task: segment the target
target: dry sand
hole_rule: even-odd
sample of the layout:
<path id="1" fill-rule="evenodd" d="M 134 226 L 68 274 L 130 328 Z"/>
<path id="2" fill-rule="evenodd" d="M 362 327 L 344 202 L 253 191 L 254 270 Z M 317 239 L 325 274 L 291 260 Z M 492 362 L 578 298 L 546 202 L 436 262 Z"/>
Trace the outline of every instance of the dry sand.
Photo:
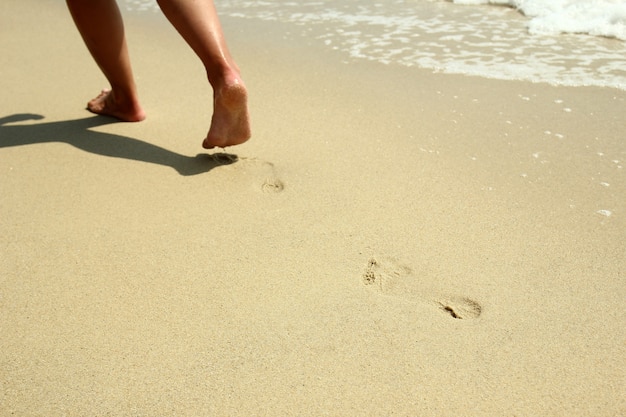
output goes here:
<path id="1" fill-rule="evenodd" d="M 251 91 L 254 139 L 219 156 L 196 155 L 208 127 L 211 94 L 198 61 L 175 32 L 156 17 L 154 24 L 128 16 L 127 29 L 137 77 L 148 119 L 138 124 L 114 123 L 87 113 L 82 106 L 106 84 L 85 49 L 61 1 L 4 0 L 0 17 L 0 374 L 0 416 L 224 416 L 228 415 L 435 416 L 626 416 L 626 198 L 625 91 L 594 88 L 566 88 L 447 75 L 364 62 L 343 62 L 343 57 L 287 36 L 281 25 L 223 21 L 231 47 Z"/>

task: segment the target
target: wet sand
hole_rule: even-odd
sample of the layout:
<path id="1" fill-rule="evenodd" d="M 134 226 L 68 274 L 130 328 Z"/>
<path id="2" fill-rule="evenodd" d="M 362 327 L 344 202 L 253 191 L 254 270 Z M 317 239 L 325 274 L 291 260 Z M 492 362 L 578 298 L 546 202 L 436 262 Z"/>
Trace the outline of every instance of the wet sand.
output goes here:
<path id="1" fill-rule="evenodd" d="M 86 112 L 83 105 L 106 85 L 61 4 L 50 0 L 9 0 L 0 21 L 5 36 L 0 38 L 0 248 L 0 415 L 37 416 L 249 415 L 614 416 L 626 414 L 626 315 L 623 306 L 626 295 L 626 195 L 623 91 L 597 88 L 570 88 L 439 74 L 414 69 L 354 61 L 286 36 L 283 26 L 224 19 L 227 37 L 250 90 L 253 138 L 242 146 L 207 152 L 200 147 L 210 121 L 211 92 L 199 63 L 177 34 L 155 15 L 154 22 L 128 15 L 127 30 L 140 92 L 149 118 L 138 124 L 116 123 Z"/>

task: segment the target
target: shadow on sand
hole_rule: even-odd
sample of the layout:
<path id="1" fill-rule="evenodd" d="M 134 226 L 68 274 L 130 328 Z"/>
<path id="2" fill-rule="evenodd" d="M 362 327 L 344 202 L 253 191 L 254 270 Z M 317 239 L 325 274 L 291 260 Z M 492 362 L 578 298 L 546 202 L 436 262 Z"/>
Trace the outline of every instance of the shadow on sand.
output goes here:
<path id="1" fill-rule="evenodd" d="M 99 155 L 157 164 L 173 168 L 181 175 L 185 176 L 201 174 L 207 172 L 216 167 L 231 164 L 238 160 L 236 155 L 226 153 L 208 154 L 199 154 L 193 157 L 183 155 L 140 140 L 118 135 L 98 132 L 89 129 L 91 128 L 118 122 L 114 119 L 98 116 L 80 119 L 45 123 L 18 125 L 6 125 L 13 123 L 29 120 L 42 120 L 43 116 L 35 114 L 15 114 L 0 118 L 0 148 L 33 144 L 55 142 L 66 143 L 84 151 Z"/>

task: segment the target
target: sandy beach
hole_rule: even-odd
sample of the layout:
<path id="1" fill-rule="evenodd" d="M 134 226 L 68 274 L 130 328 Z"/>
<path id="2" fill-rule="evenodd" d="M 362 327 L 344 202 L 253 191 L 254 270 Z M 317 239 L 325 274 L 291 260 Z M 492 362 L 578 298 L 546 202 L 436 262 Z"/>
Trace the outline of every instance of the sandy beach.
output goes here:
<path id="1" fill-rule="evenodd" d="M 211 115 L 211 93 L 200 62 L 159 14 L 148 19 L 129 14 L 126 21 L 130 50 L 147 120 L 132 125 L 89 114 L 83 105 L 107 85 L 83 44 L 62 1 L 5 0 L 0 15 L 0 375 L 0 416 L 626 416 L 626 198 L 625 91 L 598 87 L 564 87 L 453 75 L 364 61 L 346 61 L 339 53 L 288 37 L 282 24 L 223 19 L 225 33 L 250 91 L 253 138 L 242 146 L 207 152 L 201 146 Z"/>

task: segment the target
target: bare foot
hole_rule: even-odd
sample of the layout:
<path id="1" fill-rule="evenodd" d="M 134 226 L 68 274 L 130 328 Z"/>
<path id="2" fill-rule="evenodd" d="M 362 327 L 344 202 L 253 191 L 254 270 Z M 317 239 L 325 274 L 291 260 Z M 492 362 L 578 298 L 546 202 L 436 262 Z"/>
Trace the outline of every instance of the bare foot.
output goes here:
<path id="1" fill-rule="evenodd" d="M 131 103 L 125 102 L 116 98 L 112 90 L 104 89 L 97 97 L 88 102 L 87 107 L 88 110 L 96 114 L 101 115 L 111 116 L 126 122 L 137 122 L 145 119 L 145 113 L 138 103 Z"/>
<path id="2" fill-rule="evenodd" d="M 251 136 L 249 116 L 247 102 L 247 90 L 241 81 L 237 79 L 226 85 L 214 93 L 214 106 L 210 129 L 202 145 L 205 149 L 211 149 L 215 147 L 226 147 L 240 144 L 246 142 Z"/>

